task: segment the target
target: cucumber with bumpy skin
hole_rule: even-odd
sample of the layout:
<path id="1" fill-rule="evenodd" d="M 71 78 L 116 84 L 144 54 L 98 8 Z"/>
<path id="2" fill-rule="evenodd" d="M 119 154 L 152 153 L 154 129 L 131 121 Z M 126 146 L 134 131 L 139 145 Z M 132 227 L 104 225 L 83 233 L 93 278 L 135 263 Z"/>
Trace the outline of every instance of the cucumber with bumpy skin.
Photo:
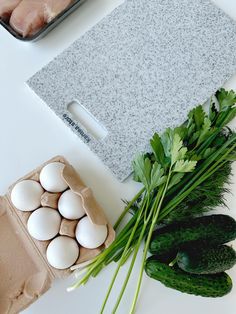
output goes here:
<path id="1" fill-rule="evenodd" d="M 183 270 L 190 273 L 199 274 L 211 274 L 218 273 L 222 272 L 231 268 L 235 265 L 236 261 L 236 253 L 233 248 L 226 245 L 220 245 L 220 246 L 208 248 L 196 248 L 182 251 L 178 252 L 177 257 L 177 262 L 179 267 Z"/>
<path id="2" fill-rule="evenodd" d="M 158 261 L 153 257 L 146 260 L 145 270 L 148 276 L 161 282 L 167 287 L 186 293 L 200 296 L 205 297 L 211 297 L 215 298 L 224 296 L 230 292 L 232 288 L 232 281 L 230 277 L 225 272 L 221 273 L 209 275 L 200 275 L 190 274 L 185 272 L 180 269 L 175 267 L 171 267 Z"/>
<path id="3" fill-rule="evenodd" d="M 232 217 L 225 215 L 218 214 L 220 215 L 215 215 L 205 216 L 193 219 L 183 222 L 171 224 L 164 227 L 156 230 L 153 234 L 153 236 L 149 247 L 149 251 L 153 254 L 158 254 L 162 255 L 165 254 L 176 253 L 180 250 L 197 245 L 206 246 L 213 246 L 223 244 L 235 239 L 236 237 L 236 221 Z"/>

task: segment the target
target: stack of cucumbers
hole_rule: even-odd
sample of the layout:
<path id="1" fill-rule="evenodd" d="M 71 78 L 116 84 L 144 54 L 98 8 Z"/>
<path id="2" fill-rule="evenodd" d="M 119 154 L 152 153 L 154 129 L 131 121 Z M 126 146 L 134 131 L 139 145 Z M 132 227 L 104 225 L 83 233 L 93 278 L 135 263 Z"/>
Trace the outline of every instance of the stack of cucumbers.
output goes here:
<path id="1" fill-rule="evenodd" d="M 166 286 L 186 293 L 207 297 L 222 297 L 231 291 L 232 287 L 232 281 L 230 277 L 225 271 L 231 269 L 236 263 L 236 252 L 232 247 L 225 244 L 236 238 L 236 222 L 231 216 L 219 214 L 189 219 L 190 220 L 171 224 L 156 230 L 153 235 L 150 245 L 149 250 L 152 256 L 147 259 L 145 269 L 148 276 L 161 282 Z"/>

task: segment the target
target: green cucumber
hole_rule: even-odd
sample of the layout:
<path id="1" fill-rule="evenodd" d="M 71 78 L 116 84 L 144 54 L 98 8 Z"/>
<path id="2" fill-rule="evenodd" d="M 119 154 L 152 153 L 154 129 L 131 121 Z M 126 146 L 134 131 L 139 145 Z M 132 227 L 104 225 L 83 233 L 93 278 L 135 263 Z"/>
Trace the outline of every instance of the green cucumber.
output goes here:
<path id="1" fill-rule="evenodd" d="M 225 272 L 221 273 L 209 275 L 196 275 L 187 273 L 178 268 L 169 266 L 158 261 L 151 257 L 146 261 L 145 270 L 148 276 L 163 283 L 167 287 L 186 293 L 200 296 L 205 297 L 221 297 L 227 294 L 231 291 L 232 287 L 232 281 L 230 277 Z"/>
<path id="2" fill-rule="evenodd" d="M 152 256 L 158 261 L 162 263 L 170 265 L 169 264 L 173 261 L 177 261 L 176 258 L 176 254 L 165 254 L 161 255 L 160 254 Z"/>
<path id="3" fill-rule="evenodd" d="M 208 248 L 198 249 L 191 249 L 178 252 L 177 257 L 177 262 L 179 267 L 183 270 L 190 273 L 197 274 L 211 274 L 218 273 L 222 272 L 231 268 L 235 265 L 236 261 L 236 253 L 233 248 L 226 245 L 220 245 L 220 246 Z"/>
<path id="4" fill-rule="evenodd" d="M 149 250 L 152 254 L 156 255 L 171 254 L 169 253 L 176 254 L 180 250 L 197 245 L 206 246 L 214 246 L 226 243 L 236 238 L 236 221 L 231 217 L 226 215 L 222 215 L 215 215 L 205 216 L 201 217 L 178 223 L 171 224 L 164 227 L 156 230 L 153 235 L 149 248 Z"/>

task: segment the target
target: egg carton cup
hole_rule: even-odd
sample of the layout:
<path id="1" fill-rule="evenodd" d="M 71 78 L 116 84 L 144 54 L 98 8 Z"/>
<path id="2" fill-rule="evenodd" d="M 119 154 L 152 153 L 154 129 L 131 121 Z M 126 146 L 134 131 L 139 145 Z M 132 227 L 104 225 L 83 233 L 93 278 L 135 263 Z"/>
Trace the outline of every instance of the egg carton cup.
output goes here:
<path id="1" fill-rule="evenodd" d="M 0 314 L 13 314 L 18 313 L 24 309 L 32 303 L 50 288 L 54 279 L 66 277 L 72 273 L 72 269 L 75 269 L 88 263 L 103 250 L 111 244 L 115 237 L 115 232 L 106 217 L 101 207 L 96 201 L 90 188 L 86 187 L 78 174 L 63 156 L 57 156 L 39 167 L 13 184 L 5 195 L 0 197 L 0 303 Z M 27 230 L 27 221 L 32 212 L 24 212 L 15 208 L 11 201 L 11 192 L 14 186 L 20 181 L 29 179 L 39 181 L 39 175 L 43 167 L 51 162 L 60 162 L 66 164 L 62 171 L 62 175 L 71 190 L 77 194 L 82 198 L 82 204 L 86 214 L 93 223 L 99 225 L 107 225 L 108 231 L 108 235 L 103 245 L 95 249 L 89 249 L 85 248 L 80 245 L 80 254 L 78 259 L 72 268 L 61 270 L 53 268 L 47 261 L 46 254 L 47 247 L 51 240 L 47 241 L 39 241 L 31 237 Z M 75 230 L 78 220 L 69 220 L 62 218 L 60 230 L 58 235 L 66 235 L 75 238 Z M 50 207 L 57 210 L 57 204 L 61 193 L 50 193 L 45 191 L 41 199 L 41 205 L 45 207 Z"/>

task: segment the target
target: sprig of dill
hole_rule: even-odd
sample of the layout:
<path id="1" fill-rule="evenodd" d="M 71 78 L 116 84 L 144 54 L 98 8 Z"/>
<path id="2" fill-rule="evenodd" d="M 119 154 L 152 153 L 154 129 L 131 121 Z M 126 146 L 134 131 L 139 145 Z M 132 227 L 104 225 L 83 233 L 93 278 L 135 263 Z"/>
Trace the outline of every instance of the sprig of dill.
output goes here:
<path id="1" fill-rule="evenodd" d="M 171 223 L 171 222 L 184 220 L 201 215 L 215 209 L 216 207 L 221 206 L 227 206 L 225 199 L 225 194 L 229 192 L 228 186 L 230 182 L 230 178 L 232 174 L 231 162 L 226 163 L 210 177 L 201 184 L 194 189 L 186 198 L 186 199 L 177 206 L 174 211 L 170 212 L 170 213 L 163 222 L 166 223 Z"/>

